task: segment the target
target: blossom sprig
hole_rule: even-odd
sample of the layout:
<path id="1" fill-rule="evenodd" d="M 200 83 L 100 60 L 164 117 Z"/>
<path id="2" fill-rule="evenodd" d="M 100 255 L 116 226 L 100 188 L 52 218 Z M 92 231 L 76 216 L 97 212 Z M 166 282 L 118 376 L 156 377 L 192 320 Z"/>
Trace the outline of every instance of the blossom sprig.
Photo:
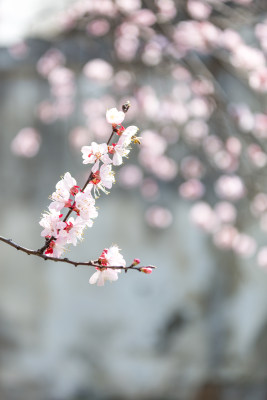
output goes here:
<path id="1" fill-rule="evenodd" d="M 54 260 L 59 259 L 66 250 L 67 246 L 71 244 L 75 246 L 83 239 L 83 235 L 86 228 L 92 227 L 94 220 L 99 215 L 95 203 L 101 192 L 108 194 L 115 180 L 115 173 L 111 167 L 123 164 L 123 158 L 127 158 L 131 150 L 130 143 L 140 143 L 140 139 L 136 136 L 138 129 L 136 126 L 130 126 L 126 128 L 121 125 L 130 106 L 129 101 L 122 106 L 122 112 L 114 108 L 106 111 L 106 121 L 112 125 L 112 132 L 110 137 L 106 143 L 98 144 L 94 141 L 88 146 L 84 146 L 81 148 L 83 164 L 92 164 L 90 173 L 86 182 L 82 188 L 78 186 L 76 181 L 68 171 L 56 185 L 56 191 L 49 197 L 52 201 L 48 207 L 48 211 L 43 214 L 39 223 L 43 228 L 41 236 L 45 237 L 45 245 L 37 251 L 40 256 L 44 256 Z M 129 267 L 126 267 L 126 263 L 119 251 L 118 247 L 114 245 L 104 250 L 96 262 L 91 262 L 85 265 L 90 265 L 95 267 L 96 271 L 88 281 L 92 284 L 96 283 L 103 287 L 105 280 L 116 281 L 121 270 L 135 269 L 141 272 L 148 274 L 152 273 L 153 266 L 141 267 L 136 267 L 140 263 L 139 259 L 135 259 Z M 67 211 L 65 217 L 63 215 L 64 208 Z M 116 134 L 117 141 L 112 137 Z M 73 212 L 74 216 L 70 217 Z"/>
<path id="2" fill-rule="evenodd" d="M 129 270 L 133 270 L 141 272 L 145 272 L 144 269 L 151 269 L 151 271 L 157 267 L 151 265 L 147 266 L 137 267 L 134 261 L 130 266 L 120 265 L 110 265 L 106 266 L 99 262 L 99 260 L 93 260 L 82 262 L 71 260 L 67 257 L 61 258 L 50 256 L 43 254 L 38 250 L 32 250 L 25 247 L 17 244 L 12 239 L 8 239 L 0 235 L 0 241 L 4 242 L 12 247 L 29 255 L 33 255 L 43 259 L 44 260 L 50 260 L 56 262 L 61 262 L 70 264 L 75 267 L 82 266 L 89 266 L 95 267 L 97 271 L 103 272 L 106 270 L 112 271 L 112 270 L 128 272 Z M 90 281 L 92 276 L 89 281 L 91 284 L 95 283 L 99 283 L 100 278 L 100 284 L 102 279 L 106 280 L 111 280 L 107 277 L 110 276 L 107 272 L 102 277 L 99 273 L 97 279 L 94 278 L 95 282 Z"/>

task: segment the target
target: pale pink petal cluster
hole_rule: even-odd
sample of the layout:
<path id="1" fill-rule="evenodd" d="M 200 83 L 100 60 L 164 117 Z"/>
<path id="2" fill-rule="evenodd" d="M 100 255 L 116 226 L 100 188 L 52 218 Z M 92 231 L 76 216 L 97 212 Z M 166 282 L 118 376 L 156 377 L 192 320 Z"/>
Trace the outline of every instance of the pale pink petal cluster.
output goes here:
<path id="1" fill-rule="evenodd" d="M 50 236 L 58 237 L 58 232 L 60 229 L 64 229 L 66 224 L 60 220 L 60 212 L 55 210 L 51 210 L 47 213 L 43 214 L 43 218 L 40 220 L 39 224 L 44 228 L 42 232 L 41 231 L 41 236 L 45 237 Z"/>
<path id="2" fill-rule="evenodd" d="M 88 185 L 86 189 L 82 192 L 80 192 L 76 195 L 75 200 L 76 200 L 75 205 L 75 209 L 78 214 L 85 222 L 88 227 L 92 227 L 93 223 L 92 219 L 95 219 L 98 215 L 98 213 L 95 206 L 95 200 L 92 195 L 91 193 L 92 187 L 92 185 Z"/>
<path id="3" fill-rule="evenodd" d="M 97 171 L 99 167 L 99 162 L 101 161 L 106 164 L 111 162 L 111 160 L 108 155 L 108 147 L 106 143 L 100 144 L 98 144 L 94 142 L 92 142 L 91 146 L 83 146 L 81 150 L 83 155 L 82 156 L 84 160 L 83 163 L 86 164 L 94 164 L 92 171 L 93 172 Z"/>
<path id="4" fill-rule="evenodd" d="M 118 246 L 114 245 L 109 248 L 104 250 L 101 255 L 99 259 L 102 265 L 107 268 L 100 269 L 96 266 L 97 271 L 93 274 L 89 280 L 89 284 L 93 284 L 97 283 L 98 286 L 103 286 L 106 280 L 112 281 L 116 281 L 118 279 L 118 275 L 121 271 L 121 269 L 112 269 L 107 267 L 111 266 L 126 267 L 126 263 L 122 255 L 120 254 Z"/>

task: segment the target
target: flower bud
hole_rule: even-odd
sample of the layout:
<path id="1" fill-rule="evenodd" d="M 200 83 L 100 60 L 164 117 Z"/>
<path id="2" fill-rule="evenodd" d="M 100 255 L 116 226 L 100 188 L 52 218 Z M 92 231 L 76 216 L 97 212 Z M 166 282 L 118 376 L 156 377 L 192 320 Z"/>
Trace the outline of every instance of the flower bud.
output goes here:
<path id="1" fill-rule="evenodd" d="M 124 105 L 123 103 L 122 109 L 125 114 L 129 109 L 131 105 L 130 102 L 131 101 L 127 101 Z"/>
<path id="2" fill-rule="evenodd" d="M 152 268 L 148 267 L 142 267 L 141 270 L 141 272 L 143 272 L 147 274 L 151 274 L 152 272 Z"/>
<path id="3" fill-rule="evenodd" d="M 140 264 L 140 259 L 136 258 L 135 258 L 133 261 L 132 265 L 136 266 L 136 265 Z"/>
<path id="4" fill-rule="evenodd" d="M 79 192 L 79 186 L 76 185 L 74 186 L 70 189 L 70 194 L 74 196 Z"/>

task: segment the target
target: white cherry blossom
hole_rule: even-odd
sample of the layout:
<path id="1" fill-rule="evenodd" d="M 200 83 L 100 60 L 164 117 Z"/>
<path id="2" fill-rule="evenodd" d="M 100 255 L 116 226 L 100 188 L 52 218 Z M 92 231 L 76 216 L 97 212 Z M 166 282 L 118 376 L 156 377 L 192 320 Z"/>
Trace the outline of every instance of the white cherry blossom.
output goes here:
<path id="1" fill-rule="evenodd" d="M 110 265 L 121 266 L 126 267 L 126 262 L 123 257 L 119 251 L 120 250 L 117 245 L 112 245 L 108 250 L 105 256 L 109 266 Z"/>
<path id="2" fill-rule="evenodd" d="M 56 191 L 52 194 L 51 198 L 53 201 L 49 206 L 49 210 L 55 209 L 53 210 L 59 211 L 66 206 L 70 206 L 70 200 L 69 202 L 70 195 L 75 195 L 78 191 L 78 186 L 76 186 L 77 182 L 76 181 L 71 175 L 68 171 L 64 176 L 56 185 Z"/>
<path id="3" fill-rule="evenodd" d="M 129 146 L 131 142 L 133 136 L 136 135 L 137 131 L 138 131 L 138 127 L 134 126 L 128 126 L 123 132 L 118 141 L 117 145 L 121 146 L 122 145 L 125 147 Z"/>
<path id="4" fill-rule="evenodd" d="M 122 123 L 125 117 L 125 115 L 123 111 L 119 111 L 115 108 L 111 108 L 113 109 L 108 109 L 106 113 L 106 118 L 107 122 L 113 125 L 118 125 Z"/>
<path id="5" fill-rule="evenodd" d="M 97 283 L 97 286 L 104 286 L 105 281 L 109 280 L 110 281 L 114 281 L 118 280 L 118 273 L 122 271 L 118 270 L 108 269 L 100 270 L 98 269 L 91 277 L 89 280 L 90 285 L 91 284 L 93 284 Z"/>
<path id="6" fill-rule="evenodd" d="M 112 158 L 113 165 L 117 166 L 122 164 L 123 160 L 123 157 L 127 157 L 130 151 L 128 148 L 123 145 L 116 144 L 113 148 L 112 150 L 114 155 L 113 156 L 113 160 Z"/>
<path id="7" fill-rule="evenodd" d="M 103 164 L 100 169 L 100 177 L 101 181 L 98 185 L 103 186 L 108 189 L 111 189 L 112 185 L 115 181 L 114 173 L 112 170 L 112 169 L 111 165 L 109 165 Z"/>
<path id="8" fill-rule="evenodd" d="M 54 236 L 56 239 L 58 236 L 58 230 L 64 229 L 66 225 L 66 223 L 60 220 L 60 212 L 52 209 L 48 213 L 44 214 L 43 213 L 43 217 L 39 223 L 44 229 L 41 233 L 41 236 L 45 237 L 50 236 Z"/>
<path id="9" fill-rule="evenodd" d="M 49 210 L 54 210 L 59 211 L 63 208 L 64 208 L 67 203 L 68 205 L 69 196 L 70 198 L 70 193 L 64 188 L 58 185 L 56 191 L 52 194 L 51 198 L 53 201 L 49 206 Z"/>
<path id="10" fill-rule="evenodd" d="M 70 243 L 76 246 L 77 244 L 78 238 L 81 242 L 82 238 L 83 232 L 86 227 L 86 222 L 82 217 L 78 216 L 75 220 L 72 216 L 67 221 L 67 225 L 64 231 L 61 232 L 63 232 L 63 236 L 65 236 L 66 240 L 66 241 L 69 245 Z"/>
<path id="11" fill-rule="evenodd" d="M 50 246 L 45 253 L 48 257 L 54 257 L 59 258 L 66 250 L 65 246 L 66 244 L 66 238 L 62 237 L 60 237 L 55 240 L 57 241 L 52 241 L 50 245 Z"/>
<path id="12" fill-rule="evenodd" d="M 97 270 L 91 277 L 89 281 L 90 284 L 95 284 L 96 282 L 98 286 L 103 286 L 106 280 L 112 281 L 116 281 L 118 278 L 118 274 L 122 271 L 119 269 L 109 269 L 108 266 L 119 266 L 126 267 L 126 263 L 122 255 L 120 254 L 118 246 L 114 245 L 109 248 L 104 250 L 101 255 L 99 259 L 102 265 L 107 266 L 107 269 L 100 269 L 96 268 Z"/>
<path id="13" fill-rule="evenodd" d="M 64 176 L 61 181 L 58 182 L 59 186 L 63 187 L 71 193 L 69 194 L 73 194 L 78 193 L 76 192 L 78 191 L 73 188 L 78 188 L 77 183 L 75 179 L 75 177 L 74 179 L 68 171 Z"/>
<path id="14" fill-rule="evenodd" d="M 83 154 L 82 156 L 84 160 L 83 163 L 86 164 L 95 164 L 92 169 L 92 173 L 98 170 L 99 166 L 99 163 L 100 159 L 103 163 L 107 164 L 112 162 L 108 155 L 108 147 L 106 143 L 100 144 L 98 144 L 94 142 L 92 142 L 91 146 L 82 146 L 81 150 Z"/>
<path id="15" fill-rule="evenodd" d="M 77 194 L 75 198 L 76 202 L 76 209 L 81 217 L 86 223 L 87 226 L 90 227 L 94 224 L 93 223 L 92 219 L 96 218 L 98 215 L 98 213 L 95 206 L 95 200 L 91 194 L 92 186 L 93 185 L 88 185 L 84 191 L 85 192 L 80 192 Z"/>

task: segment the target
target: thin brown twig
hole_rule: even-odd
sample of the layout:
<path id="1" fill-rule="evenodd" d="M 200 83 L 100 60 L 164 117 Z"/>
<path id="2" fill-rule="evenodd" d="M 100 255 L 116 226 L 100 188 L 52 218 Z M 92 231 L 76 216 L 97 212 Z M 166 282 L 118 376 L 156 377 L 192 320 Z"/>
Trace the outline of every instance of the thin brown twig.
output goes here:
<path id="1" fill-rule="evenodd" d="M 157 267 L 151 265 L 147 266 L 137 266 L 133 264 L 127 267 L 121 266 L 104 266 L 99 263 L 98 260 L 92 260 L 85 262 L 74 261 L 67 258 L 62 258 L 50 257 L 44 254 L 42 254 L 37 250 L 32 250 L 17 244 L 11 239 L 8 239 L 2 236 L 0 236 L 0 241 L 1 241 L 17 249 L 18 250 L 23 252 L 29 255 L 33 255 L 43 259 L 46 261 L 46 260 L 50 260 L 56 262 L 62 262 L 70 264 L 75 266 L 76 267 L 79 265 L 96 267 L 100 270 L 109 269 L 120 269 L 125 271 L 126 272 L 129 270 L 135 270 L 141 272 L 142 272 L 142 268 L 150 268 L 154 269 Z"/>

